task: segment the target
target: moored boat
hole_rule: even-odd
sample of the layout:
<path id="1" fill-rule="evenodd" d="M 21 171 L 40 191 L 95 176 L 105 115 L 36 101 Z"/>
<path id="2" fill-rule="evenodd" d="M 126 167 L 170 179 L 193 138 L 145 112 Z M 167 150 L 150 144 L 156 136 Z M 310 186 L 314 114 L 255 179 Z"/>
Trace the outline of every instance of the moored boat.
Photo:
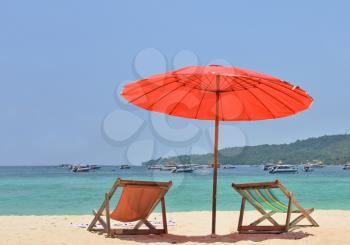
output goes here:
<path id="1" fill-rule="evenodd" d="M 179 165 L 174 169 L 173 168 L 172 173 L 190 173 L 194 171 L 193 167 L 189 165 Z"/>
<path id="2" fill-rule="evenodd" d="M 325 164 L 321 163 L 311 163 L 313 164 L 309 164 L 314 168 L 321 168 L 325 167 Z"/>
<path id="3" fill-rule="evenodd" d="M 123 164 L 119 166 L 119 169 L 130 169 L 131 167 L 127 164 Z"/>
<path id="4" fill-rule="evenodd" d="M 312 167 L 313 168 L 321 168 L 325 167 L 325 165 L 323 161 L 321 160 L 314 160 L 306 162 L 306 165 L 308 165 Z"/>
<path id="5" fill-rule="evenodd" d="M 162 168 L 162 166 L 160 165 L 149 165 L 148 164 L 147 169 L 152 170 L 161 170 Z"/>
<path id="6" fill-rule="evenodd" d="M 235 166 L 230 164 L 221 165 L 223 166 L 223 169 L 231 169 L 235 168 Z"/>
<path id="7" fill-rule="evenodd" d="M 292 165 L 277 165 L 273 167 L 273 168 L 268 172 L 272 174 L 281 173 L 296 173 L 298 172 L 298 168 L 296 166 Z"/>
<path id="8" fill-rule="evenodd" d="M 77 165 L 72 167 L 72 172 L 88 172 L 90 171 L 90 167 L 87 165 Z"/>
<path id="9" fill-rule="evenodd" d="M 348 163 L 343 166 L 343 170 L 350 170 L 350 163 Z"/>

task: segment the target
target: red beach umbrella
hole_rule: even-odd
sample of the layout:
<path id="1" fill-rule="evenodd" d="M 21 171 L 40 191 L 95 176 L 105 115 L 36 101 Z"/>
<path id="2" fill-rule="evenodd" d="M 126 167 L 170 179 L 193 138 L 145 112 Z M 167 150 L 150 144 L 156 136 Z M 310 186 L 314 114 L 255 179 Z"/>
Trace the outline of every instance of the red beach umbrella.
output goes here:
<path id="1" fill-rule="evenodd" d="M 308 109 L 314 100 L 302 89 L 287 82 L 271 76 L 248 70 L 234 67 L 227 67 L 216 65 L 208 66 L 192 66 L 154 76 L 128 84 L 124 88 L 121 94 L 128 102 L 148 110 L 180 117 L 202 120 L 215 120 L 214 158 L 213 169 L 213 188 L 212 211 L 212 234 L 215 235 L 216 211 L 217 172 L 218 162 L 218 143 L 219 121 L 247 121 L 273 119 L 289 116 Z"/>

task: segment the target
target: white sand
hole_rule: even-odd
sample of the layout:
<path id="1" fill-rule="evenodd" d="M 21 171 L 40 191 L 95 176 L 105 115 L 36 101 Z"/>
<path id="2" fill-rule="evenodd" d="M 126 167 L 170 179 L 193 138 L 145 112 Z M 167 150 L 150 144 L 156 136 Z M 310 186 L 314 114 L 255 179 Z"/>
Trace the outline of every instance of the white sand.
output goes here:
<path id="1" fill-rule="evenodd" d="M 205 244 L 209 243 L 222 244 L 322 244 L 332 245 L 337 244 L 350 244 L 350 211 L 332 210 L 333 211 L 318 210 L 312 215 L 321 226 L 317 228 L 301 228 L 285 234 L 237 234 L 236 230 L 238 219 L 238 212 L 218 212 L 217 223 L 217 232 L 219 235 L 215 238 L 210 238 L 211 224 L 211 212 L 198 212 L 168 213 L 168 219 L 172 220 L 176 222 L 176 226 L 169 226 L 169 235 L 133 236 L 120 236 L 117 238 L 106 238 L 104 234 L 101 234 L 89 232 L 85 229 L 72 226 L 71 224 L 89 223 L 92 217 L 87 215 L 83 216 L 0 216 L 0 245 L 18 245 L 22 244 L 29 245 L 54 245 L 58 244 L 63 245 L 78 245 L 129 244 L 155 244 L 159 245 L 172 243 L 183 244 Z M 249 222 L 258 217 L 257 213 L 249 211 L 245 221 Z M 156 214 L 150 219 L 160 218 L 160 214 Z"/>

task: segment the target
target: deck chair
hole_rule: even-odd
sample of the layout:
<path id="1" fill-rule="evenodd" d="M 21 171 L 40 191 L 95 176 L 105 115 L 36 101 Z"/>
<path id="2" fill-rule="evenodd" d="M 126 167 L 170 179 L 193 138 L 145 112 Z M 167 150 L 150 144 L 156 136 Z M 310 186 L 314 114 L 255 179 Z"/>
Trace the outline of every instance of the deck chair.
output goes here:
<path id="1" fill-rule="evenodd" d="M 101 206 L 98 211 L 93 210 L 94 217 L 88 228 L 89 231 L 100 230 L 107 233 L 107 236 L 122 235 L 135 235 L 160 234 L 167 233 L 167 225 L 165 204 L 165 200 L 164 196 L 172 185 L 172 182 L 161 182 L 145 181 L 123 180 L 118 178 L 109 192 L 105 193 L 105 198 Z M 151 224 L 147 219 L 159 203 L 161 202 L 163 226 L 163 229 L 158 229 Z M 111 229 L 111 219 L 122 222 L 131 222 L 138 221 L 133 229 Z M 110 213 L 110 201 L 113 195 L 119 187 L 123 188 L 119 201 L 114 210 Z M 97 230 L 96 225 L 98 221 L 103 228 Z M 149 229 L 139 229 L 143 224 Z M 105 219 L 101 218 L 105 215 Z"/>
<path id="2" fill-rule="evenodd" d="M 238 233 L 277 233 L 288 232 L 291 228 L 302 227 L 298 223 L 305 218 L 312 224 L 302 226 L 310 226 L 319 227 L 317 223 L 310 215 L 314 210 L 313 208 L 309 209 L 304 209 L 294 197 L 292 193 L 287 190 L 277 179 L 276 181 L 272 182 L 249 183 L 243 184 L 232 184 L 232 187 L 241 195 L 242 199 L 240 212 L 238 226 Z M 242 225 L 246 201 L 248 201 L 256 210 L 262 214 L 262 217 L 248 225 Z M 286 213 L 286 220 L 285 224 L 281 225 L 274 219 L 271 217 L 277 213 Z M 287 197 L 288 203 L 284 202 L 277 197 L 274 193 L 273 189 L 279 189 Z M 290 222 L 292 212 L 301 214 Z M 257 225 L 266 220 L 273 224 L 268 226 L 264 225 Z"/>

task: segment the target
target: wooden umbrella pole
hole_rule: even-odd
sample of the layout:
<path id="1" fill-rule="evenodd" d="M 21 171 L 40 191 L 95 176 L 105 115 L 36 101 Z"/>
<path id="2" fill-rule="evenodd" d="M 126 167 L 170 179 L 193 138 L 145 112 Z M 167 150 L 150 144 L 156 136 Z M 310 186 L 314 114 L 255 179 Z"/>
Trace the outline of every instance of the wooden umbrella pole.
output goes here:
<path id="1" fill-rule="evenodd" d="M 213 186 L 212 207 L 212 236 L 215 236 L 216 232 L 216 206 L 217 186 L 217 178 L 218 158 L 218 144 L 219 124 L 219 103 L 220 103 L 219 99 L 220 99 L 219 95 L 219 91 L 216 92 L 216 97 L 215 126 L 215 131 L 214 150 L 214 154 L 213 175 Z M 216 82 L 217 90 L 219 90 L 219 75 L 217 75 L 216 78 Z"/>

